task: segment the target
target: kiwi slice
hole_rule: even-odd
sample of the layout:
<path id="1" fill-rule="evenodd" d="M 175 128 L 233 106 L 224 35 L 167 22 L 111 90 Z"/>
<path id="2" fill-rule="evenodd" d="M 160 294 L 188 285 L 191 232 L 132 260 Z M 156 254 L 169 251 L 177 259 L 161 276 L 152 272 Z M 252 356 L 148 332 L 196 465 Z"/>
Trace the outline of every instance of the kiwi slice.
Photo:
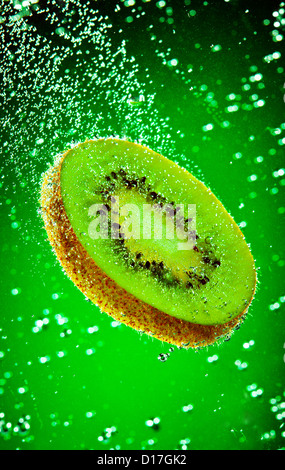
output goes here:
<path id="1" fill-rule="evenodd" d="M 243 320 L 253 297 L 256 285 L 256 274 L 253 257 L 241 231 L 221 203 L 205 185 L 177 164 L 144 146 L 124 140 L 108 138 L 87 141 L 76 146 L 56 158 L 54 165 L 44 174 L 41 190 L 41 207 L 46 230 L 51 244 L 66 273 L 81 291 L 103 311 L 119 321 L 159 339 L 181 347 L 202 347 L 223 339 L 227 339 Z"/>

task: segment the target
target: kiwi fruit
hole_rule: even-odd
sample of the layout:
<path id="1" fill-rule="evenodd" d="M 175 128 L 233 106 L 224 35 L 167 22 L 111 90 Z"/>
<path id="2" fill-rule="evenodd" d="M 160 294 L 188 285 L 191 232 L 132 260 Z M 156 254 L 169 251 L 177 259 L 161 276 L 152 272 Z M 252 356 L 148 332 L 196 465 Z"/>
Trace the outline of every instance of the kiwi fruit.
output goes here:
<path id="1" fill-rule="evenodd" d="M 52 165 L 43 176 L 41 184 L 41 212 L 49 240 L 65 272 L 85 296 L 116 320 L 160 340 L 183 348 L 200 348 L 229 338 L 234 330 L 238 328 L 244 319 L 254 295 L 256 286 L 256 272 L 253 257 L 240 229 L 214 194 L 201 182 L 174 162 L 140 144 L 113 138 L 84 141 L 57 157 Z M 175 227 L 175 231 L 167 231 L 169 227 Z"/>

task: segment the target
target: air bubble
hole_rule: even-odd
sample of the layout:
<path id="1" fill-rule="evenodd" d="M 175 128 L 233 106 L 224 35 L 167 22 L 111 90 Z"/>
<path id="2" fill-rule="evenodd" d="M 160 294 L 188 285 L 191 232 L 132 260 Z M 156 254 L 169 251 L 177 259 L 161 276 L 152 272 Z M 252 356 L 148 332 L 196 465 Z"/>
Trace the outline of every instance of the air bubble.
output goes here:
<path id="1" fill-rule="evenodd" d="M 168 361 L 167 360 L 170 355 L 170 354 L 165 353 L 161 353 L 160 355 L 159 353 L 158 360 L 162 362 Z"/>
<path id="2" fill-rule="evenodd" d="M 156 430 L 160 429 L 159 428 L 160 418 L 158 417 L 154 417 L 156 418 L 148 419 L 149 420 L 145 421 L 145 425 L 148 427 L 150 427 Z"/>
<path id="3" fill-rule="evenodd" d="M 189 405 L 185 405 L 182 407 L 182 411 L 186 413 L 188 413 L 188 412 L 193 410 L 193 408 L 194 408 L 192 404 L 187 404 Z"/>
<path id="4" fill-rule="evenodd" d="M 95 349 L 96 348 L 88 348 L 86 351 L 86 355 L 90 356 L 94 354 L 96 352 Z"/>
<path id="5" fill-rule="evenodd" d="M 236 367 L 237 365 L 238 370 L 245 370 L 248 366 L 248 365 L 244 360 L 243 362 L 239 360 L 236 360 L 235 363 Z"/>
<path id="6" fill-rule="evenodd" d="M 207 358 L 207 362 L 212 363 L 212 362 L 216 362 L 218 359 L 218 355 L 214 354 L 216 355 L 211 356 Z"/>

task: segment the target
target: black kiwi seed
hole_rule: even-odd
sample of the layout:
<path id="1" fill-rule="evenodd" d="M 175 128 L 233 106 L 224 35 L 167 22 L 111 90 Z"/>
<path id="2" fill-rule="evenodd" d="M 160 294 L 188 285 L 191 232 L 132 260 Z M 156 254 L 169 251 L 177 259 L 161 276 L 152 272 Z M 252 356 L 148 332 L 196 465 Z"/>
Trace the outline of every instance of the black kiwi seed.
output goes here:
<path id="1" fill-rule="evenodd" d="M 145 266 L 148 270 L 150 267 L 150 263 L 148 260 L 145 264 Z"/>
<path id="2" fill-rule="evenodd" d="M 105 176 L 106 181 L 109 181 L 107 182 L 111 181 L 111 177 L 109 176 Z"/>
<path id="3" fill-rule="evenodd" d="M 207 276 L 203 276 L 205 277 L 200 280 L 200 281 L 202 285 L 204 285 L 209 282 L 209 278 Z"/>
<path id="4" fill-rule="evenodd" d="M 140 259 L 142 255 L 141 251 L 140 254 L 139 252 L 136 256 L 136 259 Z"/>
<path id="5" fill-rule="evenodd" d="M 150 196 L 152 199 L 156 199 L 157 197 L 157 193 L 155 192 L 150 192 Z"/>
<path id="6" fill-rule="evenodd" d="M 175 208 L 173 214 L 174 212 L 174 216 L 175 214 L 177 219 L 177 215 L 180 210 L 180 207 L 176 207 L 178 208 Z M 182 219 L 184 223 L 184 219 L 182 217 Z"/>
<path id="7" fill-rule="evenodd" d="M 202 258 L 203 262 L 205 262 L 207 264 L 211 263 L 210 262 L 210 258 L 208 257 L 204 257 Z"/>
<path id="8" fill-rule="evenodd" d="M 125 185 L 127 189 L 130 189 L 132 187 L 131 182 L 127 179 L 123 179 Z"/>
<path id="9" fill-rule="evenodd" d="M 193 288 L 193 284 L 191 282 L 187 282 L 185 286 L 188 290 L 188 288 Z"/>
<path id="10" fill-rule="evenodd" d="M 213 261 L 212 265 L 215 267 L 222 265 L 221 264 L 219 260 L 214 260 L 216 261 Z"/>
<path id="11" fill-rule="evenodd" d="M 113 171 L 112 170 L 111 175 L 113 179 L 117 179 L 117 174 Z"/>

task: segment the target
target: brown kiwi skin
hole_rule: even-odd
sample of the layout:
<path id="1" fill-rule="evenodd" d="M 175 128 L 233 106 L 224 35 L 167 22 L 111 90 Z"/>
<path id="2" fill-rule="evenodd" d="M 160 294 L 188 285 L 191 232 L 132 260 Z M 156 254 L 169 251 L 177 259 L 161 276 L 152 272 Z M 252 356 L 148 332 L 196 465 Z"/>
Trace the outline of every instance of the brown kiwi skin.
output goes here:
<path id="1" fill-rule="evenodd" d="M 202 325 L 193 323 L 173 317 L 145 303 L 126 291 L 110 278 L 105 273 L 93 260 L 75 235 L 65 210 L 61 194 L 60 177 L 62 163 L 69 151 L 67 151 L 57 159 L 54 165 L 43 175 L 40 200 L 42 216 L 50 243 L 58 259 L 67 275 L 86 297 L 99 307 L 101 311 L 106 313 L 116 320 L 159 340 L 186 349 L 192 348 L 197 349 L 229 339 L 234 330 L 243 322 L 249 305 L 245 310 L 229 322 L 220 325 Z"/>

